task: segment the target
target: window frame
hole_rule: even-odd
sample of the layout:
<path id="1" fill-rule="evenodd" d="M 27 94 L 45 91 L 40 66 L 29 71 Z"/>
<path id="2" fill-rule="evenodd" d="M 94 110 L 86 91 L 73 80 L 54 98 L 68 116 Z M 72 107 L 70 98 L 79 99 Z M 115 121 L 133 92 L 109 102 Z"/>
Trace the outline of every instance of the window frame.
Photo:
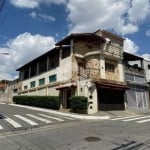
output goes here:
<path id="1" fill-rule="evenodd" d="M 45 78 L 41 78 L 40 80 L 39 78 L 39 86 L 45 85 Z"/>
<path id="2" fill-rule="evenodd" d="M 107 62 L 105 62 L 105 71 L 108 72 L 115 73 L 115 67 L 116 69 L 115 64 Z"/>
<path id="3" fill-rule="evenodd" d="M 54 75 L 50 75 L 49 78 L 49 83 L 52 83 L 57 82 L 57 74 L 52 74 Z M 52 79 L 53 78 L 55 79 Z"/>
<path id="4" fill-rule="evenodd" d="M 33 82 L 30 82 L 30 87 L 33 88 L 36 86 L 36 82 L 35 81 L 31 81 Z"/>

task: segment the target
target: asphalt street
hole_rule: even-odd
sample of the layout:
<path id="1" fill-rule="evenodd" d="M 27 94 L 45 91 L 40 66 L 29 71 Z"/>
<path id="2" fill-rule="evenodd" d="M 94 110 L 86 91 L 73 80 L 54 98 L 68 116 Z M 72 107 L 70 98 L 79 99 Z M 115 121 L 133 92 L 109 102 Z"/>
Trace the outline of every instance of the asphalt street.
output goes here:
<path id="1" fill-rule="evenodd" d="M 146 150 L 150 149 L 150 139 L 149 137 L 150 123 L 140 124 L 135 123 L 137 122 L 125 122 L 118 120 L 104 120 L 102 121 L 87 121 L 77 122 L 65 124 L 60 124 L 56 126 L 50 126 L 46 128 L 18 133 L 5 134 L 0 137 L 0 150 L 57 150 Z"/>
<path id="2" fill-rule="evenodd" d="M 27 130 L 9 130 L 9 132 L 0 132 L 0 150 L 150 150 L 150 140 L 149 136 L 150 132 L 150 114 L 145 114 L 112 118 L 108 120 L 98 120 L 92 121 L 82 120 L 68 120 L 62 116 L 55 116 L 49 113 L 49 116 L 61 119 L 64 119 L 63 123 L 56 120 L 56 122 L 52 124 L 48 123 L 49 124 L 44 123 L 40 127 L 31 129 L 27 128 Z M 22 108 L 17 108 L 13 106 L 1 105 L 0 108 L 0 113 L 4 114 L 10 117 L 17 114 L 24 117 L 29 118 L 37 123 L 35 118 L 30 117 L 25 114 L 27 113 L 38 117 L 41 112 L 29 110 Z M 53 119 L 48 118 L 49 121 L 55 120 Z M 40 116 L 43 118 L 47 118 L 48 117 Z M 46 113 L 42 114 L 46 116 Z"/>
<path id="3" fill-rule="evenodd" d="M 14 131 L 26 130 L 34 128 L 37 128 L 45 126 L 51 126 L 53 125 L 66 123 L 78 121 L 78 119 L 74 119 L 74 118 L 57 115 L 52 114 L 45 112 L 37 111 L 24 108 L 22 108 L 5 104 L 0 104 L 0 133 Z"/>

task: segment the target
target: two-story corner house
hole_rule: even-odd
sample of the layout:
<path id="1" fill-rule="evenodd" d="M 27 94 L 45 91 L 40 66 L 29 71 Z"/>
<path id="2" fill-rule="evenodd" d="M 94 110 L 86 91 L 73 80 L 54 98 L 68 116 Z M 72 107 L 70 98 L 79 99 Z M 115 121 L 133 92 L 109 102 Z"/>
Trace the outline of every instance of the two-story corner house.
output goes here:
<path id="1" fill-rule="evenodd" d="M 142 57 L 132 54 L 125 52 L 124 53 L 124 65 L 125 79 L 128 85 L 129 89 L 127 90 L 126 91 L 126 97 L 127 107 L 130 108 L 148 108 L 149 106 L 149 98 L 148 89 L 148 85 L 146 81 L 145 71 L 144 66 L 144 59 Z"/>
<path id="2" fill-rule="evenodd" d="M 125 109 L 124 93 L 127 88 L 127 86 L 124 80 L 123 63 L 122 65 L 123 53 L 123 38 L 107 31 L 103 30 L 99 30 L 93 33 L 81 33 L 71 34 L 55 44 L 55 48 L 42 55 L 35 59 L 29 62 L 16 70 L 20 72 L 19 74 L 20 80 L 20 89 L 19 94 L 24 95 L 59 95 L 61 100 L 61 106 L 64 108 L 69 108 L 69 97 L 76 95 L 81 96 L 86 96 L 88 99 L 88 114 L 96 113 L 100 110 Z"/>

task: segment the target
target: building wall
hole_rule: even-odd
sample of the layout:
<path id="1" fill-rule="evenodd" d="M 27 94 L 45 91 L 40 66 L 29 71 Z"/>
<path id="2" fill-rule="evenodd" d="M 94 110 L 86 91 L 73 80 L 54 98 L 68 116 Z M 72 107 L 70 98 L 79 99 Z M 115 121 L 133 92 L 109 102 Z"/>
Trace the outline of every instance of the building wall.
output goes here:
<path id="1" fill-rule="evenodd" d="M 75 53 L 79 54 L 83 56 L 87 53 L 89 52 L 98 51 L 100 48 L 100 43 L 92 43 L 91 41 L 91 43 L 87 41 L 83 40 L 77 40 L 79 41 L 75 41 L 74 44 L 74 53 Z"/>
<path id="2" fill-rule="evenodd" d="M 144 66 L 146 77 L 146 81 L 149 82 L 150 82 L 150 61 L 146 60 L 144 60 Z"/>
<path id="3" fill-rule="evenodd" d="M 149 100 L 148 102 L 149 98 L 148 91 L 148 86 L 147 86 L 144 74 L 137 74 L 137 72 L 133 73 L 133 71 L 131 72 L 126 70 L 125 76 L 125 80 L 127 81 L 129 88 L 130 89 L 126 90 L 126 94 L 127 106 L 129 108 L 148 108 L 149 106 Z"/>
<path id="4" fill-rule="evenodd" d="M 53 85 L 55 82 L 54 83 L 49 81 L 49 76 L 56 75 L 57 80 L 56 83 L 59 83 L 57 84 L 55 85 L 58 86 L 58 84 L 63 81 L 63 82 L 66 81 L 71 80 L 72 76 L 72 62 L 71 64 L 72 57 L 71 56 L 61 59 L 59 67 L 56 67 L 56 68 L 43 73 L 38 75 L 25 80 L 21 81 L 22 90 L 19 92 L 22 92 L 26 90 L 28 91 L 28 96 L 29 95 L 49 95 L 51 93 L 55 94 L 53 95 L 57 95 L 59 94 L 57 90 L 53 87 L 52 86 L 52 89 L 49 85 Z M 42 89 L 40 89 L 39 80 L 44 78 L 45 80 L 45 81 L 44 85 L 41 86 L 44 86 L 44 90 Z M 35 87 L 31 88 L 31 82 L 34 82 L 35 80 Z M 35 90 L 31 90 L 35 88 L 39 88 L 37 91 L 37 89 Z M 27 93 L 22 93 L 24 94 L 20 94 L 22 95 L 26 95 Z M 49 86 L 49 87 L 46 92 L 47 85 L 48 86 Z M 25 89 L 25 86 L 27 86 L 27 89 Z"/>

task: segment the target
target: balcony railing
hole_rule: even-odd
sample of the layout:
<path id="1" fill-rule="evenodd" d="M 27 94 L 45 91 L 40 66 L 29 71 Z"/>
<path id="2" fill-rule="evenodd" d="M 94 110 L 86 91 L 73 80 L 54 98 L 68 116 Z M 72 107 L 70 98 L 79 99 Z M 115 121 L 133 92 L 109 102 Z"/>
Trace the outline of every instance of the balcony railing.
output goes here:
<path id="1" fill-rule="evenodd" d="M 108 55 L 114 56 L 117 57 L 122 57 L 122 52 L 121 47 L 111 44 L 112 45 L 106 45 L 106 48 L 105 46 L 102 52 Z"/>
<path id="2" fill-rule="evenodd" d="M 78 75 L 82 78 L 86 79 L 91 78 L 100 78 L 100 69 L 90 68 L 86 68 L 86 70 L 85 68 L 83 72 L 79 72 Z"/>
<path id="3" fill-rule="evenodd" d="M 136 67 L 128 65 L 125 66 L 125 71 L 126 73 L 135 74 L 143 75 L 144 77 L 145 72 L 143 71 L 145 70 L 139 67 Z"/>

